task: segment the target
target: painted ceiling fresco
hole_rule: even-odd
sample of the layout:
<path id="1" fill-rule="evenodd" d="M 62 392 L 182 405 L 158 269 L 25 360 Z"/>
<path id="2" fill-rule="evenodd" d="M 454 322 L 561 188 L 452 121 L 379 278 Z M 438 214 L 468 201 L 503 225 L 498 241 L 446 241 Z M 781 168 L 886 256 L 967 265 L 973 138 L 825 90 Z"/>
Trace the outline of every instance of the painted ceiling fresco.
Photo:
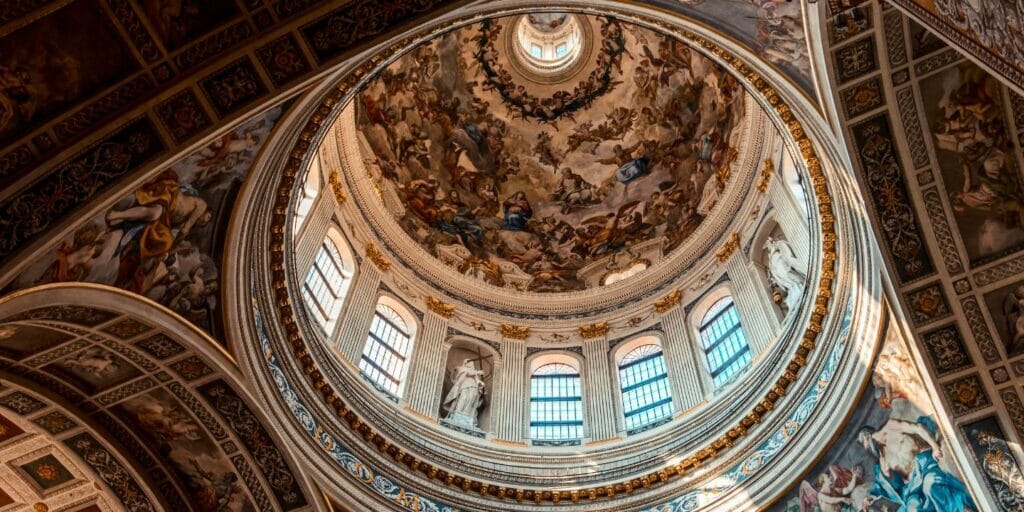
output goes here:
<path id="1" fill-rule="evenodd" d="M 168 307 L 209 332 L 217 333 L 220 262 L 223 240 L 234 199 L 256 156 L 285 107 L 276 107 L 256 116 L 193 153 L 160 169 L 154 177 L 91 219 L 83 219 L 70 235 L 50 247 L 48 255 L 37 259 L 18 276 L 9 288 L 18 289 L 46 283 L 80 281 L 111 285 L 143 295 Z"/>
<path id="2" fill-rule="evenodd" d="M 715 30 L 741 42 L 770 63 L 774 65 L 809 95 L 813 93 L 813 82 L 811 64 L 805 31 L 801 2 L 786 0 L 649 0 L 647 3 L 680 13 L 705 24 Z"/>
<path id="3" fill-rule="evenodd" d="M 771 510 L 782 512 L 829 512 L 903 510 L 926 510 L 959 511 L 976 510 L 976 506 L 962 479 L 960 471 L 950 453 L 949 441 L 941 433 L 925 389 L 909 354 L 901 341 L 890 337 L 883 346 L 871 371 L 871 381 L 858 403 L 851 418 L 823 458 L 809 470 L 803 481 L 788 492 Z"/>
<path id="4" fill-rule="evenodd" d="M 405 207 L 395 214 L 406 233 L 430 252 L 465 273 L 495 285 L 540 292 L 580 290 L 597 284 L 580 273 L 596 264 L 611 266 L 616 257 L 635 258 L 643 247 L 656 246 L 660 257 L 679 246 L 711 211 L 724 187 L 738 144 L 734 131 L 742 119 L 745 93 L 733 77 L 680 42 L 613 18 L 581 17 L 593 26 L 595 49 L 587 68 L 546 94 L 518 81 L 500 41 L 516 18 L 503 18 L 472 25 L 433 41 L 395 62 L 365 88 L 358 100 L 358 125 L 362 139 L 373 155 L 367 159 Z"/>
<path id="5" fill-rule="evenodd" d="M 30 420 L 81 457 L 80 463 L 90 467 L 109 488 L 108 498 L 120 500 L 127 511 L 175 510 L 205 512 L 308 509 L 305 492 L 263 423 L 218 368 L 228 362 L 209 360 L 193 347 L 132 316 L 126 316 L 103 309 L 71 305 L 38 307 L 0 320 L 0 342 L 18 347 L 18 351 L 0 352 L 0 376 L 21 375 L 32 387 L 12 390 L 0 386 L 0 408 Z M 115 461 L 123 456 L 148 472 L 159 504 L 153 504 L 137 482 Z M 54 394 L 77 407 L 58 411 L 48 401 Z M 104 446 L 96 437 L 117 439 L 118 452 Z M 0 430 L 0 451 L 6 441 Z M 0 490 L 9 482 L 0 478 Z M 45 390 L 47 394 L 36 396 L 36 390 Z M 88 422 L 82 411 L 90 411 Z"/>
<path id="6" fill-rule="evenodd" d="M 906 9 L 932 29 L 952 40 L 963 45 L 965 50 L 986 64 L 995 72 L 1001 74 L 1019 87 L 1024 87 L 1021 80 L 1024 75 L 1024 2 L 1017 0 L 895 0 L 895 3 Z"/>

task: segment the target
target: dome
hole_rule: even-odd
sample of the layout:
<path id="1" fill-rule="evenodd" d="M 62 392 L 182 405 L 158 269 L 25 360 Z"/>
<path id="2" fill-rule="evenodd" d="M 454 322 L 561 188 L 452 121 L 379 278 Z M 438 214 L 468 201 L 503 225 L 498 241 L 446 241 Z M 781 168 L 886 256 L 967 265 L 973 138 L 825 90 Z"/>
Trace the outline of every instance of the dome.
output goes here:
<path id="1" fill-rule="evenodd" d="M 836 282 L 837 221 L 822 162 L 789 106 L 763 76 L 725 48 L 684 29 L 662 26 L 629 11 L 599 13 L 555 7 L 482 12 L 391 43 L 384 50 L 326 80 L 284 122 L 299 127 L 268 142 L 263 166 L 285 170 L 253 181 L 247 216 L 270 215 L 267 233 L 243 231 L 255 247 L 269 247 L 269 259 L 254 258 L 253 290 L 274 289 L 272 303 L 254 291 L 251 333 L 267 368 L 254 370 L 282 395 L 333 465 L 356 452 L 362 465 L 388 471 L 421 490 L 440 479 L 430 503 L 473 510 L 542 510 L 551 502 L 586 511 L 581 495 L 609 510 L 640 510 L 683 498 L 741 457 L 754 457 L 766 437 L 815 420 L 802 416 L 822 402 L 820 391 L 860 369 L 837 366 L 834 356 L 854 330 L 871 328 L 871 321 L 852 328 L 850 281 Z M 800 437 L 784 443 L 788 452 L 819 440 Z M 631 493 L 654 482 L 665 484 L 648 493 Z M 289 364 L 309 379 L 290 378 Z M 862 250 L 851 235 L 848 251 Z"/>
<path id="2" fill-rule="evenodd" d="M 400 57 L 362 87 L 354 109 L 360 161 L 381 189 L 380 199 L 406 237 L 426 253 L 457 273 L 489 286 L 539 294 L 554 294 L 598 288 L 668 260 L 711 215 L 730 215 L 717 206 L 743 148 L 748 99 L 739 82 L 719 66 L 681 42 L 645 28 L 610 17 L 545 12 L 483 20 L 435 38 Z M 521 50 L 551 35 L 551 47 L 568 44 L 581 66 L 555 82 L 539 85 L 531 81 L 530 62 L 556 63 L 561 59 L 545 49 L 537 58 Z M 341 125 L 342 138 L 351 129 Z"/>

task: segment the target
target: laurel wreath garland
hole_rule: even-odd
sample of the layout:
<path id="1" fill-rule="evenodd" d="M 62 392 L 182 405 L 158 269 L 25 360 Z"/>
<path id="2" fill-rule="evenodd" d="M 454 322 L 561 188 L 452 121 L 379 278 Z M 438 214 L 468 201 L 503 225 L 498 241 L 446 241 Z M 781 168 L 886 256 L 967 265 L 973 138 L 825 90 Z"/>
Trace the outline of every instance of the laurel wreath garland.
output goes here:
<path id="1" fill-rule="evenodd" d="M 494 45 L 502 27 L 489 19 L 480 23 L 480 34 L 477 38 L 477 51 L 473 54 L 484 75 L 484 81 L 498 93 L 504 105 L 523 119 L 534 119 L 547 123 L 552 123 L 564 117 L 572 118 L 574 112 L 590 107 L 596 99 L 614 89 L 620 82 L 614 80 L 615 70 L 620 67 L 622 54 L 626 52 L 626 42 L 623 31 L 615 17 L 604 17 L 601 28 L 602 40 L 596 68 L 570 92 L 565 90 L 559 91 L 547 98 L 537 98 L 511 80 L 512 75 L 495 60 L 489 61 L 484 57 L 489 54 L 497 55 Z"/>

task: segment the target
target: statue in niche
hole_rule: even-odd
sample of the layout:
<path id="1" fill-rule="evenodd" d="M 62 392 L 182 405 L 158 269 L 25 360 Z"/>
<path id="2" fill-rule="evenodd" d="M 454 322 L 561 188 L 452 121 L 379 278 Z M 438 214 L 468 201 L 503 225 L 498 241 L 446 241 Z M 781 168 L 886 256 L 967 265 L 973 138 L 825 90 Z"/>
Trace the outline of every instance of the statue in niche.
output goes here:
<path id="1" fill-rule="evenodd" d="M 798 268 L 800 263 L 790 245 L 785 241 L 769 237 L 766 242 L 769 262 L 768 268 L 770 281 L 777 286 L 784 296 L 783 305 L 788 313 L 795 310 L 804 288 L 805 276 Z"/>
<path id="2" fill-rule="evenodd" d="M 478 429 L 478 410 L 482 406 L 485 392 L 485 384 L 482 378 L 485 372 L 477 369 L 471 359 L 465 359 L 462 365 L 452 371 L 452 386 L 444 400 L 443 404 L 447 412 L 446 420 L 455 425 Z"/>

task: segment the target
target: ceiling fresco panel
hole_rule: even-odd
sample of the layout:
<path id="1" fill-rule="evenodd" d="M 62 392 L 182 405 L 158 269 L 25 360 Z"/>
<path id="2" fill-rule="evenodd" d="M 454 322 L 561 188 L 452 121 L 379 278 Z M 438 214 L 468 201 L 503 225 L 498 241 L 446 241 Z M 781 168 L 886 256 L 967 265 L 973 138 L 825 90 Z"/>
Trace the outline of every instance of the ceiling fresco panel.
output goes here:
<path id="1" fill-rule="evenodd" d="M 787 77 L 804 90 L 808 96 L 813 96 L 813 80 L 807 40 L 805 32 L 801 2 L 781 0 L 649 0 L 646 3 L 678 13 L 703 23 L 720 32 L 739 41 L 782 71 Z"/>
<path id="2" fill-rule="evenodd" d="M 22 135 L 82 100 L 116 83 L 138 69 L 139 65 L 96 0 L 81 0 L 61 9 L 0 39 L 0 75 L 4 84 L 4 90 L 0 97 L 0 142 L 5 142 Z M 80 30 L 84 26 L 89 27 L 88 31 Z"/>
<path id="3" fill-rule="evenodd" d="M 964 483 L 955 461 L 947 455 L 950 442 L 939 430 L 929 396 L 907 348 L 897 336 L 889 335 L 873 364 L 872 377 L 846 425 L 827 451 L 807 472 L 803 480 L 780 499 L 770 510 L 782 512 L 823 512 L 829 510 L 895 510 L 908 503 L 930 503 L 934 510 L 953 511 L 978 510 Z M 931 486 L 904 485 L 903 476 L 930 481 Z"/>
<path id="4" fill-rule="evenodd" d="M 682 43 L 641 27 L 612 18 L 580 15 L 577 22 L 588 24 L 602 43 L 584 56 L 581 71 L 535 95 L 517 84 L 518 68 L 506 32 L 515 30 L 521 17 L 496 18 L 456 30 L 402 57 L 366 86 L 358 103 L 357 124 L 376 175 L 383 175 L 387 194 L 402 204 L 391 212 L 407 234 L 436 258 L 488 284 L 537 292 L 566 292 L 600 285 L 585 277 L 595 267 L 607 268 L 642 258 L 661 258 L 680 246 L 711 212 L 727 182 L 737 155 L 747 96 L 733 76 Z"/>
<path id="5" fill-rule="evenodd" d="M 1024 4 L 1018 0 L 894 0 L 894 3 L 905 9 L 920 22 L 926 24 L 928 28 L 961 45 L 967 52 L 1020 89 L 1024 87 Z"/>
<path id="6" fill-rule="evenodd" d="M 217 304 L 221 242 L 219 236 L 226 228 L 234 198 L 258 151 L 281 114 L 281 107 L 277 107 L 246 122 L 192 154 L 167 166 L 159 174 L 100 214 L 81 223 L 72 234 L 49 249 L 48 254 L 27 268 L 12 284 L 14 289 L 52 282 L 83 281 L 111 285 L 141 294 L 169 307 L 204 329 L 214 333 Z"/>
<path id="7" fill-rule="evenodd" d="M 239 13 L 239 9 L 234 0 L 140 0 L 139 3 L 145 16 L 166 48 L 172 50 L 181 47 L 210 32 Z"/>
<path id="8" fill-rule="evenodd" d="M 947 69 L 923 79 L 920 86 L 924 114 L 956 225 L 966 248 L 972 265 L 978 265 L 1024 248 L 1024 198 L 1016 155 L 1007 121 L 1007 111 L 999 81 L 973 64 L 965 63 Z"/>

